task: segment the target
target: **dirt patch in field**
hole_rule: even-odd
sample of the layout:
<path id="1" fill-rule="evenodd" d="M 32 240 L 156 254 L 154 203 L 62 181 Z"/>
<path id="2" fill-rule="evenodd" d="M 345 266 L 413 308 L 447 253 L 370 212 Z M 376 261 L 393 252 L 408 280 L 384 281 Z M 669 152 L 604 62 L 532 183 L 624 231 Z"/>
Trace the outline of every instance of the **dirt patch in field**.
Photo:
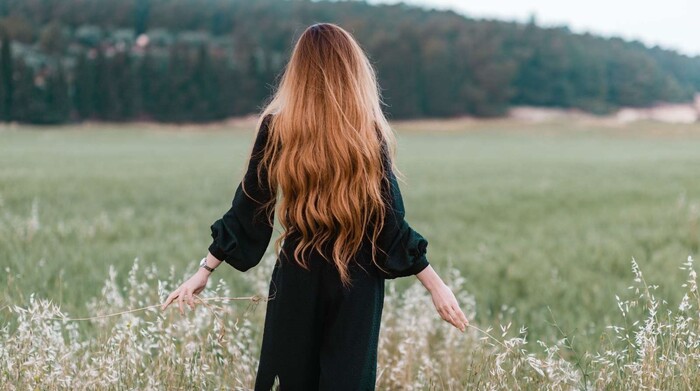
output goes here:
<path id="1" fill-rule="evenodd" d="M 575 132 L 626 137 L 670 137 L 674 138 L 693 137 L 700 137 L 700 122 L 690 123 L 668 123 L 651 119 L 643 119 L 632 121 L 624 121 L 615 116 L 597 116 L 577 111 L 570 111 L 551 109 L 539 109 L 517 108 L 509 117 L 489 118 L 480 118 L 465 116 L 450 118 L 436 118 L 390 121 L 390 125 L 398 133 L 439 133 L 484 132 L 518 133 L 555 136 Z M 243 116 L 205 124 L 199 123 L 173 124 L 143 121 L 120 123 L 87 121 L 81 123 L 56 126 L 39 126 L 15 124 L 0 124 L 0 131 L 27 131 L 46 129 L 78 131 L 96 131 L 120 128 L 131 131 L 145 130 L 152 132 L 240 132 L 245 133 L 252 132 L 258 120 L 257 116 Z"/>

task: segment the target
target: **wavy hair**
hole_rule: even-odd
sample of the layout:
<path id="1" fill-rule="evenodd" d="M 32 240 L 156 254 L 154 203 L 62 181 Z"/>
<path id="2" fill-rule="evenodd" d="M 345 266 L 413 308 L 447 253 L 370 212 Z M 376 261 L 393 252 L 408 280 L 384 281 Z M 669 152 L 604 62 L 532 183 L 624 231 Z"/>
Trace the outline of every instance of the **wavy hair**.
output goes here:
<path id="1" fill-rule="evenodd" d="M 334 263 L 344 286 L 351 286 L 351 280 L 348 266 L 360 249 L 365 235 L 370 239 L 372 262 L 381 269 L 376 260 L 377 240 L 385 218 L 388 200 L 384 199 L 381 191 L 382 181 L 386 179 L 382 153 L 389 159 L 388 167 L 398 173 L 393 163 L 396 152 L 396 138 L 381 109 L 382 99 L 374 68 L 363 50 L 350 33 L 333 23 L 318 23 L 308 27 L 298 38 L 274 94 L 264 107 L 258 121 L 258 130 L 268 114 L 273 114 L 268 127 L 269 134 L 258 168 L 258 179 L 262 178 L 261 170 L 267 170 L 267 186 L 274 191 L 275 197 L 263 206 L 268 209 L 268 219 L 272 221 L 271 204 L 278 200 L 276 213 L 284 230 L 275 243 L 275 251 L 279 251 L 282 242 L 296 232 L 300 238 L 292 259 L 303 268 L 310 269 L 305 254 L 313 249 L 328 261 Z M 329 254 L 323 250 L 332 247 Z"/>

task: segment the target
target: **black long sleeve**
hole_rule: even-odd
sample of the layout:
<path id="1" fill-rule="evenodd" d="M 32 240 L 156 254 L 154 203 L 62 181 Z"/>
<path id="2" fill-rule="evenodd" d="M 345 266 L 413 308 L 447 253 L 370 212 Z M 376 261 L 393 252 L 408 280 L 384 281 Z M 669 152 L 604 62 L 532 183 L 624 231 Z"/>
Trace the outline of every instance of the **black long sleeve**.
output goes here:
<path id="1" fill-rule="evenodd" d="M 273 227 L 267 219 L 267 215 L 260 209 L 260 203 L 269 201 L 274 195 L 267 185 L 267 172 L 261 172 L 261 184 L 259 184 L 257 171 L 268 136 L 270 115 L 268 115 L 262 123 L 256 137 L 248 167 L 243 179 L 236 189 L 230 208 L 223 216 L 211 225 L 211 231 L 212 241 L 208 249 L 211 254 L 218 259 L 226 262 L 238 270 L 244 272 L 258 264 L 263 256 L 271 238 Z M 242 188 L 243 182 L 250 197 L 244 193 Z"/>
<path id="2" fill-rule="evenodd" d="M 379 272 L 384 278 L 389 279 L 414 275 L 420 272 L 428 266 L 429 262 L 426 255 L 428 242 L 422 235 L 414 230 L 405 219 L 405 212 L 402 195 L 396 178 L 391 168 L 387 150 L 384 148 L 382 154 L 385 174 L 388 178 L 389 186 L 383 185 L 383 190 L 386 197 L 390 202 L 388 206 L 384 224 L 379 234 L 378 245 L 388 255 L 379 254 L 380 264 L 387 272 Z"/>

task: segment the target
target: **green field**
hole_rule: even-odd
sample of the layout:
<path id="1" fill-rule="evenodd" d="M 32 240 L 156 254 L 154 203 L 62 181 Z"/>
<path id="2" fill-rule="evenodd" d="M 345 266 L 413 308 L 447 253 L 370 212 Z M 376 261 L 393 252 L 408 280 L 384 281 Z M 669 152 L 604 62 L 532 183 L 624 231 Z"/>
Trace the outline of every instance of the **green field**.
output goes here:
<path id="1" fill-rule="evenodd" d="M 620 320 L 615 295 L 625 293 L 632 279 L 631 260 L 636 259 L 649 282 L 660 285 L 656 294 L 672 303 L 680 302 L 687 273 L 679 268 L 689 255 L 697 259 L 700 247 L 700 125 L 673 126 L 648 123 L 619 127 L 565 123 L 531 124 L 497 121 L 458 124 L 436 130 L 433 124 L 398 124 L 398 165 L 407 178 L 402 188 L 409 223 L 429 240 L 428 256 L 438 273 L 452 265 L 466 278 L 464 288 L 475 297 L 476 315 L 472 322 L 485 328 L 505 317 L 516 326 L 527 325 L 530 339 L 552 341 L 560 336 L 552 320 L 566 333 L 574 334 L 583 347 L 593 347 L 606 326 Z M 86 298 L 98 296 L 111 264 L 119 271 L 118 282 L 124 285 L 134 258 L 185 277 L 185 269 L 193 271 L 210 243 L 209 225 L 227 210 L 253 138 L 252 128 L 229 130 L 214 127 L 187 129 L 107 125 L 87 128 L 7 128 L 0 131 L 0 303 L 24 305 L 30 293 L 49 298 L 73 315 L 86 315 Z M 235 268 L 221 267 L 212 278 L 230 280 L 235 294 L 250 295 Z M 406 289 L 417 280 L 412 277 L 394 281 L 400 291 Z M 3 310 L 0 323 L 13 317 Z"/>

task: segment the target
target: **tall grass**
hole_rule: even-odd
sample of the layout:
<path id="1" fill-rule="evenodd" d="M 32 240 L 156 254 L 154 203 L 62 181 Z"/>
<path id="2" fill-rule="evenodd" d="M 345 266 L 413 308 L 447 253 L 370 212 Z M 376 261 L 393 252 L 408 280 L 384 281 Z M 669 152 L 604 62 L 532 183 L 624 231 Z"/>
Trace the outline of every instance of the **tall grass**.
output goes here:
<path id="1" fill-rule="evenodd" d="M 83 321 L 70 319 L 78 314 L 66 313 L 49 299 L 30 295 L 27 303 L 7 305 L 3 310 L 11 312 L 12 321 L 0 329 L 0 384 L 7 390 L 42 389 L 252 389 L 254 382 L 264 317 L 263 300 L 217 302 L 214 298 L 230 297 L 232 291 L 222 279 L 199 295 L 202 301 L 193 311 L 187 308 L 184 317 L 173 307 L 162 313 L 156 306 L 183 280 L 171 271 L 165 280 L 153 264 L 143 269 L 136 258 L 129 273 L 126 286 L 118 286 L 113 267 L 98 296 L 87 301 L 85 310 L 93 319 Z M 632 262 L 632 283 L 629 290 L 617 296 L 618 324 L 609 325 L 596 351 L 577 352 L 573 345 L 574 336 L 566 335 L 553 345 L 530 340 L 525 326 L 514 327 L 511 323 L 489 327 L 473 324 L 462 334 L 436 316 L 429 296 L 418 282 L 400 293 L 392 281 L 388 285 L 379 344 L 377 388 L 394 390 L 535 389 L 689 389 L 694 389 L 700 382 L 700 299 L 692 257 L 680 267 L 688 274 L 680 306 L 671 307 L 666 300 L 655 295 L 656 286 L 647 282 L 636 261 Z M 446 279 L 466 308 L 469 318 L 474 319 L 474 299 L 465 288 L 464 280 L 457 269 L 451 269 Z M 245 283 L 262 298 L 266 298 L 270 269 L 259 267 L 243 275 Z M 111 314 L 149 306 L 142 311 L 128 312 L 115 316 Z"/>

